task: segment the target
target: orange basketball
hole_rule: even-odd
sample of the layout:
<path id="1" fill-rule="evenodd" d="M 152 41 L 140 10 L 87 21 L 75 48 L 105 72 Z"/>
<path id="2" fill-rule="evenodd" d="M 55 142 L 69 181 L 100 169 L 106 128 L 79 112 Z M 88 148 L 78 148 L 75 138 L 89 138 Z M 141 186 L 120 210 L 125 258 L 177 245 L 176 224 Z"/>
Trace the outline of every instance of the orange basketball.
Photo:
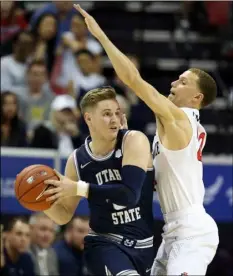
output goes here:
<path id="1" fill-rule="evenodd" d="M 43 193 L 45 190 L 50 188 L 50 186 L 44 184 L 44 181 L 50 179 L 58 180 L 59 179 L 52 168 L 44 165 L 37 164 L 37 165 L 28 166 L 19 173 L 16 178 L 15 185 L 15 193 L 16 197 L 22 206 L 30 210 L 35 211 L 43 211 L 49 209 L 53 202 L 47 202 L 46 200 L 47 196 L 44 196 Z"/>

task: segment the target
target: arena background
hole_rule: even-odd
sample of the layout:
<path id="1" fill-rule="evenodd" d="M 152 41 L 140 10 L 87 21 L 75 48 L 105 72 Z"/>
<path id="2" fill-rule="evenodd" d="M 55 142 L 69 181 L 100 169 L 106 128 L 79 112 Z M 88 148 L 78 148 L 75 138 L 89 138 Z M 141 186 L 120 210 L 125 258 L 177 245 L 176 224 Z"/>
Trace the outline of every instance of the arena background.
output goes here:
<path id="1" fill-rule="evenodd" d="M 196 67 L 206 70 L 216 79 L 218 86 L 218 97 L 214 104 L 201 111 L 201 121 L 208 133 L 207 143 L 204 152 L 204 180 L 206 188 L 205 203 L 206 209 L 218 223 L 220 238 L 220 245 L 216 256 L 208 271 L 208 275 L 233 275 L 233 234 L 232 197 L 232 110 L 233 88 L 233 55 L 232 2 L 218 1 L 214 2 L 202 1 L 188 1 L 189 3 L 178 1 L 134 1 L 122 2 L 108 1 L 104 2 L 98 1 L 94 2 L 84 1 L 81 6 L 91 13 L 110 38 L 123 52 L 137 57 L 140 65 L 140 71 L 143 77 L 163 94 L 168 93 L 171 81 L 175 80 L 182 71 L 190 67 Z M 14 196 L 14 182 L 16 174 L 25 167 L 32 164 L 44 164 L 54 167 L 63 173 L 66 158 L 62 157 L 57 150 L 48 149 L 14 148 L 1 146 L 1 220 L 4 225 L 14 216 L 21 215 L 30 216 L 30 212 L 19 205 Z M 130 128 L 142 130 L 152 140 L 155 128 L 153 114 L 140 102 L 131 106 L 129 125 Z M 17 5 L 24 11 L 26 19 L 29 23 L 34 12 L 48 3 L 37 1 L 18 1 Z M 160 244 L 163 223 L 157 198 L 155 193 L 154 200 L 155 232 L 156 247 Z M 101 59 L 102 73 L 110 83 L 114 77 L 114 73 L 110 63 L 104 52 Z M 12 40 L 1 44 L 1 57 L 12 53 Z M 83 200 L 77 210 L 77 214 L 88 214 L 87 202 Z"/>

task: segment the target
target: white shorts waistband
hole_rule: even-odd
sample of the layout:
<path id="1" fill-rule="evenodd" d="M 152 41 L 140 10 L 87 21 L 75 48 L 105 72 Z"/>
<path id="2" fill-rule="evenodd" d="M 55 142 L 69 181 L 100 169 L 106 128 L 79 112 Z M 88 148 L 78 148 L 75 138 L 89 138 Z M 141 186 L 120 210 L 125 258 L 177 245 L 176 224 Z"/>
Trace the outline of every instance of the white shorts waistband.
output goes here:
<path id="1" fill-rule="evenodd" d="M 206 213 L 205 209 L 203 205 L 192 205 L 184 209 L 168 213 L 164 214 L 163 213 L 164 220 L 167 224 L 168 223 L 181 218 L 185 216 L 186 215 L 196 213 Z"/>

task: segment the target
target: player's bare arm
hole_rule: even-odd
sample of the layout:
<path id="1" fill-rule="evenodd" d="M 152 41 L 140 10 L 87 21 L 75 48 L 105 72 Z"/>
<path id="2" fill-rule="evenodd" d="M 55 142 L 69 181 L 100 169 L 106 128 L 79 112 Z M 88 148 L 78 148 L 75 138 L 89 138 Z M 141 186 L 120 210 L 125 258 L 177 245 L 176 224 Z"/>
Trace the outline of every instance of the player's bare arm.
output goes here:
<path id="1" fill-rule="evenodd" d="M 71 219 L 78 205 L 81 198 L 80 196 L 69 196 L 67 197 L 63 197 L 58 199 L 52 206 L 52 207 L 45 211 L 43 212 L 45 213 L 56 223 L 60 225 L 68 223 Z M 75 167 L 74 162 L 73 154 L 71 154 L 68 159 L 66 164 L 65 171 L 65 176 L 66 178 L 71 180 L 72 181 L 78 181 L 78 178 Z M 57 174 L 61 181 L 65 177 L 57 173 Z M 61 189 L 62 188 L 57 189 L 60 191 Z"/>
<path id="2" fill-rule="evenodd" d="M 164 128 L 165 128 L 166 136 L 174 138 L 168 143 L 169 148 L 174 149 L 179 149 L 188 145 L 192 135 L 192 129 L 187 116 L 184 112 L 159 92 L 151 85 L 141 78 L 140 74 L 137 69 L 131 61 L 111 42 L 92 16 L 90 15 L 78 5 L 73 5 L 84 17 L 89 31 L 97 38 L 104 48 L 117 74 L 121 80 L 135 92 L 137 96 L 141 98 L 150 108 L 154 112 Z"/>
<path id="3" fill-rule="evenodd" d="M 141 168 L 145 171 L 153 166 L 151 153 L 150 152 L 150 145 L 148 139 L 142 132 L 136 131 L 131 131 L 126 137 L 123 144 L 124 150 L 124 155 L 122 163 L 122 166 L 128 165 L 132 165 L 137 166 Z"/>
<path id="4" fill-rule="evenodd" d="M 131 131 L 126 137 L 124 143 L 124 154 L 122 164 L 122 169 L 121 173 L 122 181 L 121 183 L 113 182 L 111 184 L 99 185 L 95 183 L 89 183 L 82 181 L 78 181 L 72 180 L 65 176 L 60 176 L 60 181 L 47 179 L 44 184 L 53 185 L 57 188 L 52 188 L 46 191 L 43 195 L 52 195 L 46 200 L 51 201 L 73 195 L 77 195 L 83 197 L 90 198 L 94 195 L 98 197 L 100 201 L 102 200 L 109 199 L 114 203 L 121 205 L 128 206 L 136 205 L 139 199 L 143 183 L 146 176 L 147 167 L 152 167 L 151 160 L 150 145 L 148 139 L 143 133 L 136 131 Z"/>

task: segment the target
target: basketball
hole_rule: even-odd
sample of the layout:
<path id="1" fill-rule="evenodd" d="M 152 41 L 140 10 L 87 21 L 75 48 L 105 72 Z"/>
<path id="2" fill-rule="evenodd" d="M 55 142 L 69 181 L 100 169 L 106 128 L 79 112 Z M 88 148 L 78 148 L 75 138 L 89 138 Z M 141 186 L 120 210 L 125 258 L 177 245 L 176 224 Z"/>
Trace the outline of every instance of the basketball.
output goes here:
<path id="1" fill-rule="evenodd" d="M 15 193 L 16 197 L 21 205 L 26 208 L 33 211 L 43 211 L 49 209 L 53 202 L 47 202 L 46 199 L 49 196 L 44 196 L 43 193 L 45 190 L 49 189 L 49 186 L 44 184 L 44 181 L 50 179 L 59 180 L 53 169 L 47 166 L 38 164 L 29 166 L 24 169 L 17 175 L 15 183 Z"/>

